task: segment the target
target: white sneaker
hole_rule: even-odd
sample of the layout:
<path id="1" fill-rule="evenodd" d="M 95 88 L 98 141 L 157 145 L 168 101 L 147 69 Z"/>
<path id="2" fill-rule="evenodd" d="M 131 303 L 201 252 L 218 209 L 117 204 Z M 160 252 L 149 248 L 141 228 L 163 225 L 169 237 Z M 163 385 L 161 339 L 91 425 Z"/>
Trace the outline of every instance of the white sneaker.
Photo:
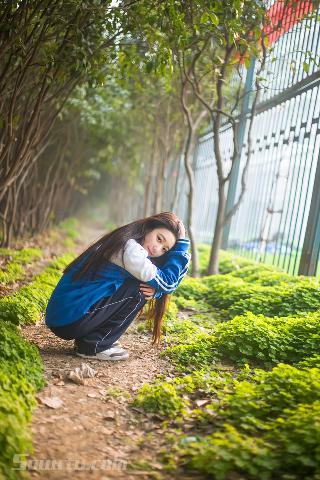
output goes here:
<path id="1" fill-rule="evenodd" d="M 121 343 L 118 341 L 117 341 L 113 343 L 110 348 L 117 348 L 121 349 L 122 347 Z M 76 341 L 74 341 L 74 351 L 76 352 L 78 347 Z"/>
<path id="2" fill-rule="evenodd" d="M 99 352 L 95 355 L 87 355 L 76 351 L 76 355 L 81 357 L 84 358 L 102 360 L 118 361 L 127 359 L 129 357 L 129 353 L 123 349 L 115 347 L 112 347 L 108 349 L 101 352 Z"/>
<path id="3" fill-rule="evenodd" d="M 129 358 L 129 353 L 125 350 L 121 348 L 114 347 L 112 346 L 111 348 L 103 351 L 96 354 L 96 358 L 100 360 L 109 360 L 113 361 L 124 360 L 128 358 Z"/>

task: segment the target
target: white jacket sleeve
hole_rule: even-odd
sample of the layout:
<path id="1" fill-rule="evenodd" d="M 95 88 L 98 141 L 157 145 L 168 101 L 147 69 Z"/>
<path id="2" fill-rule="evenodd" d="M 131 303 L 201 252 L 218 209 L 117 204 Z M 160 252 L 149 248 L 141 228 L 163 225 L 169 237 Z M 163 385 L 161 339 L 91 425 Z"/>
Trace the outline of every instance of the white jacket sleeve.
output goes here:
<path id="1" fill-rule="evenodd" d="M 126 243 L 124 247 L 123 261 L 124 263 L 123 268 L 126 270 L 132 275 L 143 282 L 146 282 L 156 277 L 157 268 L 151 261 L 148 257 L 148 252 L 137 242 L 133 239 L 129 239 Z"/>

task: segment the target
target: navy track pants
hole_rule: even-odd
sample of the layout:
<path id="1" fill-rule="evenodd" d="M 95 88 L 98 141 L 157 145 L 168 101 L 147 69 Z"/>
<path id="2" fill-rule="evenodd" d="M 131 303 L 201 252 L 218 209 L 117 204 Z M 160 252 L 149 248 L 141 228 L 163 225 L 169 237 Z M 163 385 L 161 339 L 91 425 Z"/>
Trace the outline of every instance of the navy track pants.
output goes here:
<path id="1" fill-rule="evenodd" d="M 119 339 L 133 321 L 139 312 L 147 302 L 144 295 L 139 289 L 141 281 L 129 278 L 125 280 L 121 287 L 111 296 L 107 297 L 103 297 L 93 305 L 87 313 L 77 321 L 64 326 L 54 327 L 47 327 L 57 336 L 63 339 L 68 340 L 75 339 L 78 352 L 88 355 L 92 355 L 110 348 L 113 343 Z"/>

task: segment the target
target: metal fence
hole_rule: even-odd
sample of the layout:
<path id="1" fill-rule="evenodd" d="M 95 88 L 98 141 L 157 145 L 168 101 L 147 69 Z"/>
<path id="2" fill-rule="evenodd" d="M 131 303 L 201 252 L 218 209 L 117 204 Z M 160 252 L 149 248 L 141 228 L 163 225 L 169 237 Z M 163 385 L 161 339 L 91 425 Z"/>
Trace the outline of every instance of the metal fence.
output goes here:
<path id="1" fill-rule="evenodd" d="M 307 18 L 297 23 L 275 42 L 273 50 L 268 56 L 266 66 L 266 81 L 253 123 L 251 159 L 248 170 L 246 194 L 230 225 L 225 228 L 223 247 L 250 258 L 279 266 L 289 272 L 295 274 L 317 275 L 319 268 L 320 232 L 320 169 L 319 165 L 320 129 L 320 99 L 319 95 L 320 83 L 319 57 L 320 53 L 320 32 L 319 23 L 315 14 L 312 19 Z M 217 193 L 218 185 L 213 149 L 212 133 L 199 139 L 194 160 L 196 183 L 195 201 L 196 205 L 195 217 L 196 241 L 201 242 L 212 242 L 218 199 Z M 243 141 L 237 177 L 229 189 L 229 207 L 237 200 L 241 188 L 240 179 L 247 155 L 247 144 Z M 221 132 L 223 154 L 226 168 L 230 166 L 232 151 L 231 127 L 226 124 Z M 185 217 L 187 188 L 184 180 L 184 189 L 180 198 L 179 213 Z M 242 120 L 245 140 L 248 124 L 248 115 L 245 111 Z"/>

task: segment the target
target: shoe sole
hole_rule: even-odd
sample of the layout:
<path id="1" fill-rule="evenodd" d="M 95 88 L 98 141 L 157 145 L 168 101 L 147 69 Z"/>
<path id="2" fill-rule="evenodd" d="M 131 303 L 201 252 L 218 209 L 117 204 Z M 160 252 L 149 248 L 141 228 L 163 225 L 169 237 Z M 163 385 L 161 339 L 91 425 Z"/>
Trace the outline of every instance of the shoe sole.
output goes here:
<path id="1" fill-rule="evenodd" d="M 82 358 L 90 359 L 94 360 L 107 361 L 118 361 L 125 360 L 129 358 L 129 354 L 120 356 L 116 356 L 112 357 L 101 358 L 95 355 L 89 355 L 83 354 L 76 352 L 76 355 Z"/>

